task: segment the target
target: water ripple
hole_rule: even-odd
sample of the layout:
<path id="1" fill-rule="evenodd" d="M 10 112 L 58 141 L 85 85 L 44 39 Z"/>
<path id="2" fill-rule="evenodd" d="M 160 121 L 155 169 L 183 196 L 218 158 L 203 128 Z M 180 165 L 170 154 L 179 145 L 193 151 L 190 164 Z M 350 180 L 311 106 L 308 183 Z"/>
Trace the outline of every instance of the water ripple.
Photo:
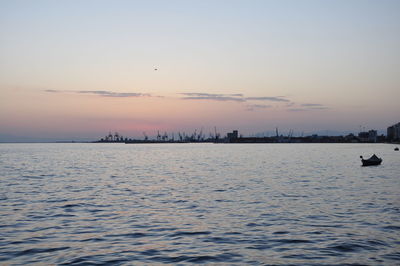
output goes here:
<path id="1" fill-rule="evenodd" d="M 176 145 L 36 144 L 1 144 L 0 149 L 0 262 L 5 265 L 138 265 L 169 264 L 268 265 L 400 265 L 400 205 L 398 193 L 400 186 L 398 156 L 388 145 L 375 144 L 355 145 L 351 144 L 267 145 Z M 359 167 L 359 155 L 372 152 L 384 157 L 385 165 L 373 168 Z"/>

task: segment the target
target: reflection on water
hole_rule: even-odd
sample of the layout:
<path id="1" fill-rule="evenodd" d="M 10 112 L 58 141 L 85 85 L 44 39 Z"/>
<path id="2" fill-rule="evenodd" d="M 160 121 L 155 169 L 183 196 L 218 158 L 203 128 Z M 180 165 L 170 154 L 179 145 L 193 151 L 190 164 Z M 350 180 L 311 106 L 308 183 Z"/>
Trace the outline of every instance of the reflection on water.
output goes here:
<path id="1" fill-rule="evenodd" d="M 400 158 L 391 145 L 377 144 L 232 144 L 163 144 L 135 145 L 113 144 L 0 144 L 0 263 L 11 264 L 43 263 L 48 264 L 123 264 L 192 263 L 263 264 L 400 264 Z M 369 156 L 373 152 L 383 158 L 383 165 L 376 167 L 361 167 L 359 155 Z"/>

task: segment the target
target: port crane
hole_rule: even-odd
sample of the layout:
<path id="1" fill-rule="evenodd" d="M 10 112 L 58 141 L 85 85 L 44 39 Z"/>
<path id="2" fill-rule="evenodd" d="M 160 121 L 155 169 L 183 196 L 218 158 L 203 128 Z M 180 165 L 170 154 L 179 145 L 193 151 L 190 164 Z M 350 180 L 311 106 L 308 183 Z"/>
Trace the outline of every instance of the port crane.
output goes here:
<path id="1" fill-rule="evenodd" d="M 157 141 L 160 141 L 161 140 L 161 136 L 158 130 L 157 133 Z"/>
<path id="2" fill-rule="evenodd" d="M 220 136 L 219 132 L 218 134 L 217 131 L 216 127 L 214 127 L 214 128 L 215 136 L 215 140 L 218 140 Z"/>
<path id="3" fill-rule="evenodd" d="M 203 127 L 202 127 L 199 134 L 197 138 L 197 142 L 198 141 L 202 140 L 203 131 Z"/>
<path id="4" fill-rule="evenodd" d="M 167 132 L 164 132 L 164 136 L 163 134 L 162 139 L 164 141 L 168 140 L 168 137 Z"/>

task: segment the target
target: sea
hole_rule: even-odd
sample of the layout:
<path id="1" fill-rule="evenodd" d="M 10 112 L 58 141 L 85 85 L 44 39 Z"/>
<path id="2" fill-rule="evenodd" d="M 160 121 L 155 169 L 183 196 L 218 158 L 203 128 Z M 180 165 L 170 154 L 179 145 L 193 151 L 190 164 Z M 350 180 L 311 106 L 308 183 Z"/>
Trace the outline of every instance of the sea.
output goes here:
<path id="1" fill-rule="evenodd" d="M 0 144 L 0 265 L 7 265 L 188 265 L 197 264 L 220 265 L 400 265 L 400 154 L 392 144 L 146 144 L 89 143 Z M 368 157 L 374 153 L 384 161 L 380 166 L 361 167 L 360 156 Z"/>

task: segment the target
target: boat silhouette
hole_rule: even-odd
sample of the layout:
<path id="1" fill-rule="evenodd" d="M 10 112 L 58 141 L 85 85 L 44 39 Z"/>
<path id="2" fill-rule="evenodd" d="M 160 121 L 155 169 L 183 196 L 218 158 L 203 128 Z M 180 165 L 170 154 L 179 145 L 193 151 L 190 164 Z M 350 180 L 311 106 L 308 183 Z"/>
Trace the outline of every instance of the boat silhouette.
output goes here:
<path id="1" fill-rule="evenodd" d="M 378 157 L 374 154 L 368 159 L 363 159 L 363 156 L 360 156 L 362 162 L 362 166 L 369 166 L 376 165 L 380 165 L 382 161 L 382 159 Z"/>

